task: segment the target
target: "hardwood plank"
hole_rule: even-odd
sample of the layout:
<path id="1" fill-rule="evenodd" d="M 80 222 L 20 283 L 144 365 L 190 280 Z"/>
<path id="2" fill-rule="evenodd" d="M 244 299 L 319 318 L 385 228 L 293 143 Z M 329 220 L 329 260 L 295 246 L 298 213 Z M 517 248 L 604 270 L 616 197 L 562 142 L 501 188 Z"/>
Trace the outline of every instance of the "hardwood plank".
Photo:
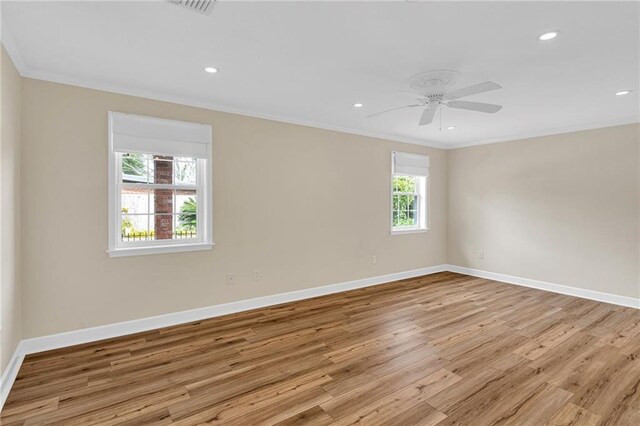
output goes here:
<path id="1" fill-rule="evenodd" d="M 512 353 L 522 356 L 531 360 L 535 360 L 543 354 L 568 339 L 579 331 L 577 327 L 561 323 L 549 328 L 542 333 L 533 337 L 533 340 L 529 341 L 514 351 Z"/>
<path id="2" fill-rule="evenodd" d="M 309 409 L 274 424 L 280 426 L 296 426 L 300 425 L 315 426 L 323 426 L 331 424 L 334 420 L 323 410 L 318 406 Z"/>
<path id="3" fill-rule="evenodd" d="M 51 412 L 57 410 L 59 403 L 59 396 L 49 398 L 40 400 L 31 401 L 24 404 L 14 404 L 4 407 L 2 413 L 2 422 L 10 423 L 26 419 L 28 417 Z"/>
<path id="4" fill-rule="evenodd" d="M 204 409 L 192 410 L 188 404 L 183 404 L 181 412 L 171 407 L 169 408 L 172 418 L 180 425 L 192 425 L 204 423 L 213 423 L 226 422 L 236 417 L 247 414 L 255 410 L 261 409 L 304 391 L 318 387 L 331 380 L 331 377 L 322 372 L 314 372 L 295 376 L 261 389 L 244 394 L 238 397 Z"/>
<path id="5" fill-rule="evenodd" d="M 321 405 L 322 408 L 326 411 L 334 418 L 340 418 L 364 407 L 392 393 L 397 390 L 409 385 L 420 378 L 425 377 L 438 370 L 438 367 L 434 366 L 430 368 L 426 368 L 418 362 L 382 377 L 354 389 Z"/>
<path id="6" fill-rule="evenodd" d="M 547 384 L 529 398 L 524 399 L 515 407 L 501 417 L 494 423 L 515 426 L 536 426 L 542 424 L 551 418 L 573 395 L 572 393 L 560 388 Z"/>
<path id="7" fill-rule="evenodd" d="M 448 417 L 441 412 L 436 410 L 427 403 L 423 402 L 412 407 L 382 424 L 386 426 L 402 426 L 406 425 L 419 426 L 433 426 L 439 423 Z"/>
<path id="8" fill-rule="evenodd" d="M 294 393 L 291 397 L 273 403 L 262 409 L 252 411 L 248 414 L 239 416 L 224 422 L 226 426 L 241 426 L 261 424 L 275 424 L 290 418 L 318 406 L 333 397 L 320 387 L 315 387 L 303 392 Z"/>
<path id="9" fill-rule="evenodd" d="M 356 410 L 341 418 L 333 424 L 344 426 L 357 424 L 378 425 L 390 420 L 417 405 L 426 401 L 427 398 L 454 384 L 462 378 L 444 369 L 441 369 L 432 374 L 382 398 L 358 410 Z"/>
<path id="10" fill-rule="evenodd" d="M 553 416 L 546 424 L 549 426 L 569 426 L 573 425 L 588 426 L 595 426 L 599 424 L 601 417 L 583 408 L 571 403 L 568 403 Z"/>

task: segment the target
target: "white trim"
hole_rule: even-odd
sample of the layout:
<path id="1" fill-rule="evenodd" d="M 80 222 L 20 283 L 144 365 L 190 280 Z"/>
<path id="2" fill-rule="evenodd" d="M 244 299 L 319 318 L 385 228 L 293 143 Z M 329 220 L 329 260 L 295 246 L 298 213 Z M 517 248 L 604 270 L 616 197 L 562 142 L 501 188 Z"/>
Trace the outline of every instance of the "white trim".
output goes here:
<path id="1" fill-rule="evenodd" d="M 527 132 L 505 136 L 464 143 L 454 144 L 449 145 L 444 149 L 455 149 L 489 144 L 519 141 L 525 139 L 547 136 L 552 136 L 567 133 L 604 128 L 629 124 L 640 123 L 640 116 L 632 116 L 617 119 L 573 125 Z"/>
<path id="2" fill-rule="evenodd" d="M 640 309 L 640 299 L 599 292 L 512 276 L 452 265 L 444 264 L 424 268 L 361 279 L 323 286 L 255 298 L 190 310 L 67 332 L 22 340 L 16 349 L 12 358 L 2 376 L 0 387 L 0 411 L 16 377 L 25 355 L 60 348 L 162 328 L 224 315 L 266 307 L 386 283 L 409 278 L 447 271 L 459 273 L 552 292 Z"/>
<path id="3" fill-rule="evenodd" d="M 0 377 L 0 412 L 8 396 L 10 390 L 15 380 L 26 353 L 25 353 L 23 341 L 21 341 L 16 348 L 7 366 Z"/>
<path id="4" fill-rule="evenodd" d="M 183 252 L 207 250 L 211 250 L 216 243 L 192 243 L 190 244 L 171 244 L 152 246 L 130 247 L 124 247 L 112 249 L 107 251 L 110 257 L 119 257 L 141 255 L 158 254 L 178 252 Z"/>
<path id="5" fill-rule="evenodd" d="M 640 122 L 640 117 L 627 117 L 604 121 L 584 123 L 563 127 L 526 132 L 469 142 L 465 142 L 454 144 L 429 140 L 423 140 L 389 134 L 382 132 L 374 132 L 333 125 L 307 120 L 301 120 L 240 108 L 236 108 L 225 106 L 212 102 L 173 95 L 164 94 L 159 92 L 132 88 L 85 79 L 58 75 L 46 71 L 30 69 L 16 66 L 23 77 L 114 93 L 189 106 L 210 110 L 235 114 L 256 118 L 297 125 L 392 141 L 448 150 L 480 145 L 515 141 L 523 139 L 545 136 L 630 124 Z"/>
<path id="6" fill-rule="evenodd" d="M 639 309 L 640 309 L 640 298 L 636 298 L 607 293 L 558 284 L 541 281 L 498 273 L 480 270 L 453 265 L 446 265 L 447 271 L 493 280 L 546 291 L 556 293 L 612 304 Z"/>
<path id="7" fill-rule="evenodd" d="M 429 228 L 416 228 L 414 229 L 392 229 L 390 232 L 391 235 L 414 234 L 419 233 L 425 233 L 429 231 Z"/>

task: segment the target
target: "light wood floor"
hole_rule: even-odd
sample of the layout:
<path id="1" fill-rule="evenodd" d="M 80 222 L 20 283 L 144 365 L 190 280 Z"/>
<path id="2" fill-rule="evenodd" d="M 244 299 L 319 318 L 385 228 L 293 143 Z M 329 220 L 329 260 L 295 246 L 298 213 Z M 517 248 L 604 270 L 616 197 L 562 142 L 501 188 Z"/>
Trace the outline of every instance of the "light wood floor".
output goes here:
<path id="1" fill-rule="evenodd" d="M 640 311 L 451 273 L 443 273 L 154 331 L 121 338 L 27 356 L 1 415 L 1 425 L 178 424 L 222 423 L 235 425 L 280 424 L 503 425 L 640 425 Z"/>

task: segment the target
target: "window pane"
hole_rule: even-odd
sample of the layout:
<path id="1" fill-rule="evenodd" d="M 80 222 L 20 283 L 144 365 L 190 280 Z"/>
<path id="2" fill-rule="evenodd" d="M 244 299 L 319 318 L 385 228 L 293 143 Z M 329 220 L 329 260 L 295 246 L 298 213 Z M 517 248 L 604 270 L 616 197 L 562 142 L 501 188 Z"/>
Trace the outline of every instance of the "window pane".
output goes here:
<path id="1" fill-rule="evenodd" d="M 149 174 L 148 166 L 149 162 L 149 156 L 145 154 L 131 153 L 124 153 L 122 156 L 122 181 L 125 183 L 147 183 Z"/>
<path id="2" fill-rule="evenodd" d="M 135 214 L 147 214 L 151 213 L 149 200 L 151 195 L 149 190 L 145 188 L 128 188 L 123 190 L 121 196 L 121 201 L 122 213 Z"/>
<path id="3" fill-rule="evenodd" d="M 152 228 L 151 231 L 149 226 L 150 220 L 150 215 L 132 215 L 122 214 L 122 241 L 126 242 L 139 241 L 146 241 L 154 239 Z"/>
<path id="4" fill-rule="evenodd" d="M 152 210 L 151 213 L 162 213 L 171 214 L 173 213 L 174 199 L 174 189 L 152 189 L 151 192 L 152 193 L 150 206 Z"/>
<path id="5" fill-rule="evenodd" d="M 415 210 L 417 207 L 417 197 L 413 196 L 407 196 L 407 205 L 408 209 L 413 210 Z"/>
<path id="6" fill-rule="evenodd" d="M 197 228 L 196 212 L 197 214 L 197 202 L 198 198 L 195 190 L 176 190 L 176 203 L 174 208 L 177 215 L 176 230 L 187 231 L 195 231 Z"/>
<path id="7" fill-rule="evenodd" d="M 393 192 L 416 192 L 416 178 L 412 176 L 393 176 Z"/>
<path id="8" fill-rule="evenodd" d="M 174 223 L 174 217 L 173 219 L 174 207 L 175 191 L 171 189 L 153 189 L 153 194 L 152 209 L 154 214 L 152 218 L 152 223 L 155 239 L 173 239 Z"/>
<path id="9" fill-rule="evenodd" d="M 176 216 L 177 226 L 175 232 L 176 238 L 196 238 L 197 228 L 196 226 L 197 218 L 196 214 L 181 214 Z"/>
<path id="10" fill-rule="evenodd" d="M 156 214 L 151 216 L 151 224 L 153 231 L 153 235 L 155 240 L 162 240 L 173 239 L 173 214 Z"/>
<path id="11" fill-rule="evenodd" d="M 173 184 L 173 157 L 169 156 L 154 155 L 150 158 L 149 165 L 149 182 L 157 184 Z"/>
<path id="12" fill-rule="evenodd" d="M 181 222 L 180 215 L 168 214 L 156 214 L 151 216 L 151 225 L 153 228 L 153 239 L 158 240 L 197 238 L 197 232 L 195 227 L 192 228 L 180 226 Z M 182 220 L 195 223 L 196 219 L 196 214 L 185 214 Z"/>
<path id="13" fill-rule="evenodd" d="M 179 158 L 174 163 L 174 183 L 181 185 L 196 185 L 196 169 L 197 171 L 196 162 L 194 159 L 185 159 Z"/>
<path id="14" fill-rule="evenodd" d="M 142 187 L 140 190 L 134 189 L 127 189 L 122 191 L 121 198 L 121 211 L 122 215 L 121 230 L 122 236 L 138 233 L 144 233 L 145 236 L 148 231 L 148 215 L 150 212 L 150 193 Z M 124 242 L 128 240 L 123 238 Z"/>
<path id="15" fill-rule="evenodd" d="M 412 195 L 400 195 L 398 196 L 394 196 L 393 221 L 393 227 L 413 227 L 418 225 L 417 197 Z"/>

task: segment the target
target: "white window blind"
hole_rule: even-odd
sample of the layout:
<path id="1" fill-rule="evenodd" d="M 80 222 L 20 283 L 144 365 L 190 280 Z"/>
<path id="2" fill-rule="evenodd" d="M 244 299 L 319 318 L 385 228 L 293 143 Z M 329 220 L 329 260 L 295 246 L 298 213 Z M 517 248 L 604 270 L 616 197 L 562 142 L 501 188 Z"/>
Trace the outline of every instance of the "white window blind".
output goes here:
<path id="1" fill-rule="evenodd" d="M 209 158 L 209 151 L 211 143 L 211 126 L 208 125 L 113 112 L 110 111 L 112 147 L 114 152 L 130 152 L 149 154 L 160 154 L 177 157 L 188 157 L 202 159 Z"/>
<path id="2" fill-rule="evenodd" d="M 420 176 L 429 177 L 429 157 L 423 155 L 401 152 L 393 152 L 393 174 L 397 174 L 413 176 Z"/>

